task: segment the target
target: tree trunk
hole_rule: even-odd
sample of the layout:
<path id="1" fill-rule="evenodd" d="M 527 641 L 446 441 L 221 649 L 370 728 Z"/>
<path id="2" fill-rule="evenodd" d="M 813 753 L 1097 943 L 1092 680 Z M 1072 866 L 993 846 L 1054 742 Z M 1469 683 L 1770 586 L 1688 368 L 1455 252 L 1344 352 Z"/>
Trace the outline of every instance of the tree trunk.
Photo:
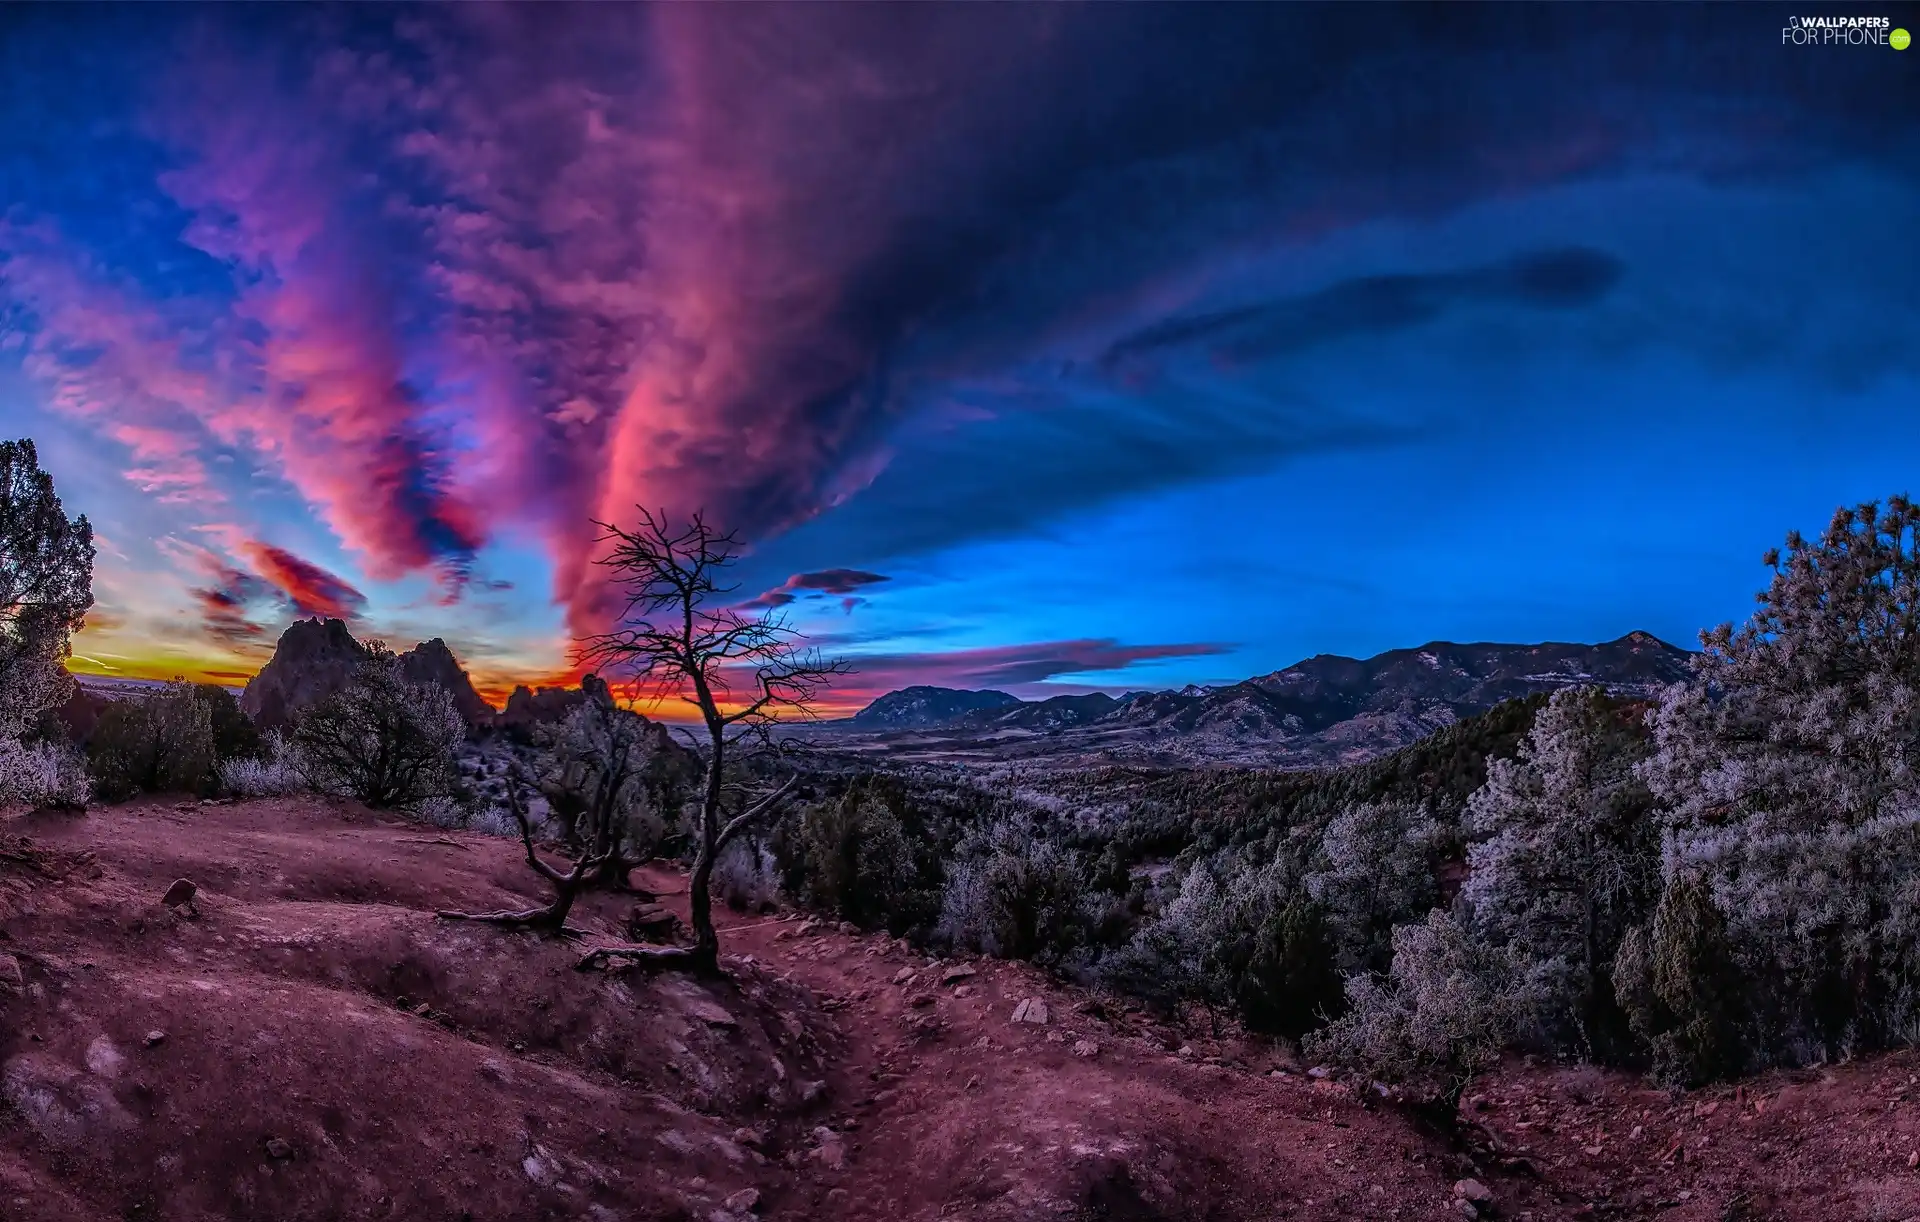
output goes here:
<path id="1" fill-rule="evenodd" d="M 689 900 L 690 924 L 695 935 L 694 956 L 701 970 L 711 970 L 717 967 L 718 953 L 718 940 L 711 913 L 710 882 L 713 865 L 713 855 L 704 844 L 697 858 L 689 881 Z M 710 826 L 704 840 L 711 844 L 712 838 Z"/>

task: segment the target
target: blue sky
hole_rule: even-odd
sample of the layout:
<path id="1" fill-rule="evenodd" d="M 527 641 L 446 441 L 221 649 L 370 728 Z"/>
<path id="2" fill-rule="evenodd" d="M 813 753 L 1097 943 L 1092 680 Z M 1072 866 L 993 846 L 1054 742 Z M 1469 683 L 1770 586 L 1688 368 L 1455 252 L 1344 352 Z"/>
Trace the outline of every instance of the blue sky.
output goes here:
<path id="1" fill-rule="evenodd" d="M 334 612 L 397 642 L 443 635 L 492 690 L 565 671 L 569 636 L 605 622 L 589 523 L 645 504 L 716 515 L 747 538 L 742 597 L 778 590 L 799 627 L 861 665 L 840 705 L 913 681 L 1045 692 L 1234 680 L 1322 652 L 1358 655 L 1435 640 L 1602 640 L 1640 628 L 1677 642 L 1750 607 L 1764 549 L 1847 503 L 1913 489 L 1920 404 L 1918 52 L 1781 45 L 1775 8 L 968 8 L 813 8 L 556 10 L 536 30 L 526 9 L 37 11 L 8 43 L 0 156 L 0 405 L 9 433 L 34 435 L 67 500 L 101 527 L 100 608 L 78 651 L 104 673 L 245 675 L 292 617 Z"/>

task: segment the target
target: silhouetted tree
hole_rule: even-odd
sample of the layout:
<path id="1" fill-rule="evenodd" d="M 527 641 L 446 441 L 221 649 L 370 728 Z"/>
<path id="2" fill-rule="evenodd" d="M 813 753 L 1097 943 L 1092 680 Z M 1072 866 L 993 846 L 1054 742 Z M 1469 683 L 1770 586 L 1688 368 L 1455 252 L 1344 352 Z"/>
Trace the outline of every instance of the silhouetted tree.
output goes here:
<path id="1" fill-rule="evenodd" d="M 600 559 L 626 600 L 616 628 L 583 642 L 583 655 L 600 669 L 662 699 L 680 699 L 698 711 L 705 734 L 700 749 L 706 769 L 697 803 L 694 857 L 689 887 L 690 917 L 696 945 L 690 948 L 601 948 L 586 955 L 583 967 L 612 956 L 685 964 L 702 971 L 717 967 L 718 941 L 711 915 L 710 879 L 719 854 L 742 831 L 781 810 L 800 784 L 799 772 L 789 770 L 783 780 L 766 779 L 784 766 L 792 745 L 774 740 L 771 731 L 780 714 L 804 715 L 829 678 L 849 668 L 800 648 L 798 633 L 773 611 L 749 614 L 725 601 L 738 587 L 721 584 L 741 544 L 696 514 L 683 526 L 673 526 L 667 516 L 643 510 L 634 531 L 598 522 L 608 552 Z"/>
<path id="2" fill-rule="evenodd" d="M 86 778 L 71 752 L 58 743 L 24 745 L 20 738 L 48 712 L 68 699 L 73 683 L 63 664 L 70 651 L 70 638 L 93 603 L 91 581 L 94 548 L 87 518 L 67 519 L 50 475 L 40 468 L 32 440 L 0 442 L 0 800 L 23 800 L 39 805 L 81 805 L 87 798 Z"/>
<path id="3" fill-rule="evenodd" d="M 383 644 L 374 642 L 345 686 L 303 715 L 293 733 L 300 766 L 311 783 L 321 791 L 350 797 L 376 808 L 415 808 L 431 799 L 452 797 L 457 788 L 456 752 L 467 730 L 450 693 L 438 684 L 408 682 L 398 658 Z"/>

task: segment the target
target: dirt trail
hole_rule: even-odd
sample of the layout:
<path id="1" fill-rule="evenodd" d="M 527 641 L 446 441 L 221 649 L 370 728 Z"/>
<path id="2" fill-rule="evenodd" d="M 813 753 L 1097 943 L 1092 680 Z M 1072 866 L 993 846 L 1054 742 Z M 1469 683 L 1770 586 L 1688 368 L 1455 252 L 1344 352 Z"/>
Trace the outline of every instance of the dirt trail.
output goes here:
<path id="1" fill-rule="evenodd" d="M 1920 1217 L 1920 1065 L 1903 1055 L 1676 1098 L 1619 1074 L 1515 1067 L 1485 1081 L 1469 1114 L 1494 1143 L 1470 1159 L 1262 1046 L 1175 1034 L 1014 963 L 932 961 L 894 940 L 800 920 L 722 913 L 727 980 L 574 971 L 581 947 L 432 918 L 436 908 L 518 906 L 541 895 L 513 844 L 472 834 L 443 835 L 348 807 L 286 800 L 228 805 L 145 803 L 74 816 L 0 817 L 0 1221 L 397 1219 L 748 1222 L 1072 1219 L 1147 1222 L 1465 1218 L 1452 1185 L 1472 1173 L 1492 1190 L 1480 1215 L 1543 1222 L 1566 1218 L 1893 1222 Z M 576 922 L 614 941 L 631 899 L 592 896 Z M 192 914 L 163 909 L 159 897 L 180 876 L 201 888 Z M 641 877 L 684 913 L 684 877 L 648 870 Z M 1044 1004 L 1046 1022 L 1013 1021 L 1030 998 Z"/>

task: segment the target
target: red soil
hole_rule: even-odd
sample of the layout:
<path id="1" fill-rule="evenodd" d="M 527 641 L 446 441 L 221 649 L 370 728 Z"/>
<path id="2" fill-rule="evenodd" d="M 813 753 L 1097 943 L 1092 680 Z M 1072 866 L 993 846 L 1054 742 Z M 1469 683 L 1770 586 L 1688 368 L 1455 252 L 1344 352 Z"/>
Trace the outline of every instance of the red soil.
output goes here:
<path id="1" fill-rule="evenodd" d="M 671 1219 L 1024 1220 L 1461 1219 L 1453 1181 L 1472 1174 L 1492 1188 L 1494 1217 L 1897 1220 L 1920 1214 L 1908 1057 L 1674 1099 L 1620 1075 L 1515 1068 L 1484 1083 L 1470 1115 L 1492 1139 L 1472 1152 L 1452 1148 L 1258 1044 L 1174 1034 L 1014 963 L 933 965 L 892 940 L 742 914 L 726 915 L 727 980 L 573 971 L 580 946 L 432 918 L 434 909 L 520 906 L 542 894 L 509 842 L 419 829 L 354 808 L 299 801 L 208 806 L 162 803 L 0 821 L 0 949 L 22 968 L 18 988 L 0 957 L 0 1219 Z M 575 922 L 613 937 L 630 900 L 591 896 Z M 176 876 L 198 883 L 197 916 L 170 914 L 158 900 Z M 1032 996 L 1047 1003 L 1046 1024 L 1013 1023 L 1015 1005 Z M 663 894 L 685 887 L 678 874 L 642 873 Z"/>

